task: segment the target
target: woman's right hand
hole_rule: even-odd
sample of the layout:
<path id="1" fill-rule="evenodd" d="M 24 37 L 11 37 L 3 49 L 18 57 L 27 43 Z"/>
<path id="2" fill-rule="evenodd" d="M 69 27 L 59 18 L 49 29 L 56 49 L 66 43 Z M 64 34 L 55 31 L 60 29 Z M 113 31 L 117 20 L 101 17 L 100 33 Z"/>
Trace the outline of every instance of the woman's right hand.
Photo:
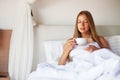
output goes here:
<path id="1" fill-rule="evenodd" d="M 58 64 L 61 65 L 67 64 L 66 63 L 67 59 L 69 62 L 69 54 L 71 50 L 75 47 L 76 43 L 74 38 L 70 38 L 72 39 L 68 39 L 65 44 L 63 49 L 63 53 L 59 60 Z"/>
<path id="2" fill-rule="evenodd" d="M 75 47 L 76 43 L 75 38 L 71 38 L 69 39 L 68 39 L 64 46 L 64 50 L 65 52 L 69 52 Z"/>

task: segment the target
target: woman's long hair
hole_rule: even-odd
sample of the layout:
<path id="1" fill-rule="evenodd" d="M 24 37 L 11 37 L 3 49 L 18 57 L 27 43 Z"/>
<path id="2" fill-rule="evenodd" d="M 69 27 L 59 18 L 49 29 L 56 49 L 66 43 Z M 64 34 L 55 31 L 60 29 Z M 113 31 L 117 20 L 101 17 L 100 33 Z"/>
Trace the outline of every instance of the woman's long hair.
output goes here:
<path id="1" fill-rule="evenodd" d="M 80 31 L 78 29 L 78 24 L 77 26 L 78 22 L 78 17 L 81 15 L 85 15 L 87 17 L 90 30 L 89 29 L 92 39 L 99 44 L 100 47 L 102 47 L 102 45 L 97 34 L 94 22 L 93 18 L 90 12 L 88 11 L 81 11 L 78 15 L 76 19 L 75 29 L 74 33 L 73 38 L 82 37 Z"/>

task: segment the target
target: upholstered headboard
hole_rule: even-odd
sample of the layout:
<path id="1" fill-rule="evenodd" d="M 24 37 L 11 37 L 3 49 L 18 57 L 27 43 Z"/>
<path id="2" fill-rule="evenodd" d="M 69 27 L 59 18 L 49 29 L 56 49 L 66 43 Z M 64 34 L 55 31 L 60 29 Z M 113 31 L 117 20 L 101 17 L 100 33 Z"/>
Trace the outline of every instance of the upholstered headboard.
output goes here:
<path id="1" fill-rule="evenodd" d="M 34 27 L 34 38 L 35 36 L 34 40 L 35 38 L 34 42 L 35 42 L 34 46 L 34 50 L 33 65 L 33 70 L 35 69 L 38 63 L 46 61 L 45 52 L 44 45 L 44 41 L 55 40 L 65 40 L 73 36 L 74 30 L 74 26 L 54 26 L 44 25 L 40 25 L 36 27 Z M 99 35 L 110 36 L 116 35 L 120 35 L 120 30 L 119 32 L 120 28 L 120 25 L 99 25 L 97 26 L 96 27 L 97 31 Z"/>

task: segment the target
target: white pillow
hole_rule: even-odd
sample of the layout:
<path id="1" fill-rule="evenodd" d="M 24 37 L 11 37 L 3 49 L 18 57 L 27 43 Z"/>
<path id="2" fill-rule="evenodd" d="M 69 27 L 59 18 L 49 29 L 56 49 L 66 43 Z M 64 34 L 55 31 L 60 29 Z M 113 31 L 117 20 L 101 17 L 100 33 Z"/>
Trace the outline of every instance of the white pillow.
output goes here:
<path id="1" fill-rule="evenodd" d="M 46 59 L 48 63 L 53 63 L 57 64 L 58 61 L 62 53 L 64 44 L 66 41 L 64 40 L 58 40 L 60 41 L 56 40 L 58 41 L 45 41 L 44 43 L 45 51 Z"/>
<path id="2" fill-rule="evenodd" d="M 44 44 L 45 48 L 45 51 L 47 62 L 52 63 L 58 64 L 57 63 L 62 53 L 64 44 L 66 41 L 67 40 L 59 40 L 57 41 L 47 41 L 43 42 L 46 44 Z M 109 44 L 111 48 L 114 53 L 120 56 L 120 35 L 115 35 L 117 36 L 111 36 L 105 37 Z"/>
<path id="3" fill-rule="evenodd" d="M 110 47 L 114 53 L 120 56 L 120 35 L 115 35 L 117 36 L 112 36 L 106 37 L 106 39 L 108 42 L 110 46 Z"/>

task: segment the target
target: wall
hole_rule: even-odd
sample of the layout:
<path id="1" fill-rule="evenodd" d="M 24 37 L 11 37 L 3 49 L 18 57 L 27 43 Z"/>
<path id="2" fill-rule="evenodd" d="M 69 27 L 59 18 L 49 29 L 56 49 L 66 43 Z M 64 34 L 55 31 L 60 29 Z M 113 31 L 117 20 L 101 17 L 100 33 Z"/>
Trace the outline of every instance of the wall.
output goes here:
<path id="1" fill-rule="evenodd" d="M 11 29 L 16 26 L 19 22 L 19 21 L 21 18 L 21 13 L 22 9 L 21 11 L 22 7 L 22 4 L 21 6 L 22 3 L 21 2 L 23 1 L 21 0 L 0 0 L 0 29 Z"/>
<path id="2" fill-rule="evenodd" d="M 41 24 L 56 25 L 74 25 L 75 20 L 76 16 L 77 15 L 79 11 L 84 10 L 89 10 L 93 15 L 96 25 L 120 25 L 120 0 L 87 0 L 54 0 L 37 0 L 33 6 L 33 9 L 34 17 L 37 22 Z M 20 18 L 19 15 L 21 7 L 20 6 L 21 0 L 0 0 L 0 28 L 10 28 L 15 27 L 15 25 L 19 19 Z"/>
<path id="3" fill-rule="evenodd" d="M 37 0 L 35 4 L 33 6 L 33 11 L 35 18 L 37 21 L 38 22 L 42 24 L 55 25 L 74 25 L 75 20 L 76 16 L 77 15 L 79 11 L 84 10 L 88 10 L 92 13 L 96 24 L 99 25 L 120 25 L 120 0 Z"/>

